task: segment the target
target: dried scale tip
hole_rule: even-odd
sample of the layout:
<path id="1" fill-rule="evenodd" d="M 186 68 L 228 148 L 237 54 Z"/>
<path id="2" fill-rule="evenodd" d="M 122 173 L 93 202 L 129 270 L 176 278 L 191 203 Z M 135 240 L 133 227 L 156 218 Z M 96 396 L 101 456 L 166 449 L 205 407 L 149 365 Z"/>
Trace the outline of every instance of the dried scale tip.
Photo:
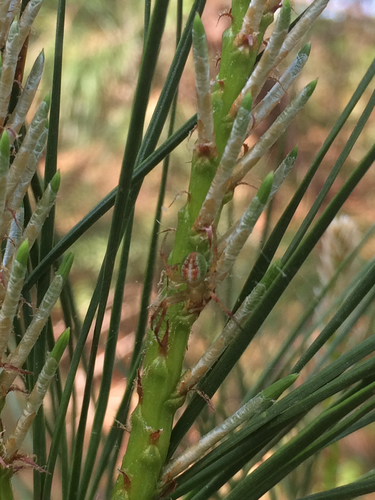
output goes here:
<path id="1" fill-rule="evenodd" d="M 165 466 L 162 472 L 162 476 L 160 482 L 161 486 L 169 482 L 206 454 L 213 446 L 242 424 L 269 408 L 282 394 L 286 390 L 295 382 L 298 377 L 296 374 L 291 374 L 276 382 L 246 403 L 231 416 L 200 439 L 199 442 L 189 447 L 180 455 Z"/>
<path id="2" fill-rule="evenodd" d="M 9 463 L 20 448 L 44 399 L 50 384 L 57 370 L 59 362 L 65 350 L 69 340 L 70 332 L 69 327 L 58 339 L 51 353 L 45 363 L 34 387 L 30 394 L 25 408 L 16 425 L 15 429 L 9 438 L 5 445 L 6 451 L 5 462 Z"/>
<path id="3" fill-rule="evenodd" d="M 210 156 L 216 153 L 215 142 L 212 103 L 210 83 L 210 73 L 207 44 L 206 36 L 202 22 L 198 14 L 196 14 L 193 25 L 193 53 L 195 72 L 197 99 L 198 129 L 198 147 L 204 145 L 208 147 L 209 154 L 205 156 Z"/>
<path id="4" fill-rule="evenodd" d="M 199 215 L 194 225 L 197 230 L 211 226 L 214 222 L 222 205 L 223 199 L 229 187 L 231 176 L 244 141 L 246 137 L 251 117 L 252 100 L 251 95 L 247 95 L 243 101 L 242 105 L 238 112 L 235 120 L 233 124 L 232 130 L 215 176 L 212 182 L 205 200 L 199 213 Z"/>

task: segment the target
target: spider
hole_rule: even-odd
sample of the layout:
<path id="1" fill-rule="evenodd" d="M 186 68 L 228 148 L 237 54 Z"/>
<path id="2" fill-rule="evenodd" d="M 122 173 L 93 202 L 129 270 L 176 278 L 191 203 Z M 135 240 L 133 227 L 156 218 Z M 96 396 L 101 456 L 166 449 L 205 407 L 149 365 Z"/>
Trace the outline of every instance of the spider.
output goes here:
<path id="1" fill-rule="evenodd" d="M 168 278 L 178 287 L 181 285 L 186 285 L 184 290 L 178 292 L 161 300 L 157 305 L 156 309 L 151 317 L 151 325 L 157 339 L 160 328 L 170 306 L 185 302 L 185 311 L 189 314 L 199 314 L 212 299 L 219 304 L 223 311 L 237 323 L 233 315 L 221 302 L 215 292 L 216 284 L 216 270 L 217 252 L 214 248 L 211 268 L 204 255 L 198 252 L 192 252 L 185 257 L 181 264 L 169 265 L 163 249 L 163 244 L 160 254 L 165 266 L 165 271 Z M 157 323 L 155 324 L 156 318 L 159 316 Z"/>

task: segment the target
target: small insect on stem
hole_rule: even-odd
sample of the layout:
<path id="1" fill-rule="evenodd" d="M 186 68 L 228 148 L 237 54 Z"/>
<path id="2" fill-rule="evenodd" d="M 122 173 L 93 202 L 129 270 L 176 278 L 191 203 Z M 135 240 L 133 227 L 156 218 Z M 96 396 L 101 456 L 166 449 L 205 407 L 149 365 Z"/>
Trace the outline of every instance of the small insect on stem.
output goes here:
<path id="1" fill-rule="evenodd" d="M 198 316 L 208 303 L 213 299 L 230 318 L 241 328 L 232 314 L 222 303 L 215 292 L 216 284 L 217 286 L 216 277 L 217 251 L 215 241 L 213 227 L 212 229 L 213 233 L 209 239 L 211 244 L 209 246 L 212 253 L 212 262 L 210 266 L 204 255 L 198 252 L 192 252 L 186 256 L 181 265 L 169 265 L 162 245 L 161 257 L 165 265 L 165 271 L 168 279 L 178 287 L 184 285 L 184 289 L 166 297 L 160 301 L 151 317 L 151 326 L 160 348 L 162 343 L 163 350 L 167 349 L 165 342 L 160 340 L 159 332 L 165 318 L 170 307 L 177 304 L 185 303 L 184 310 L 188 315 L 193 314 Z M 167 319 L 167 329 L 169 329 L 169 324 Z"/>

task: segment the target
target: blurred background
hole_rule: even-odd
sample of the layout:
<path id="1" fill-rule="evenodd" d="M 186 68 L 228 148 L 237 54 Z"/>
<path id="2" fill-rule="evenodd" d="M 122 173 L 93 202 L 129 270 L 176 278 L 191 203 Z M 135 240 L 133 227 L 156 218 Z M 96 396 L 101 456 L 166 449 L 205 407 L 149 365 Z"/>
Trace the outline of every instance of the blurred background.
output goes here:
<path id="1" fill-rule="evenodd" d="M 67 5 L 63 74 L 59 167 L 63 176 L 56 209 L 56 227 L 63 236 L 117 184 L 143 43 L 143 2 L 112 0 L 77 0 Z M 275 199 L 271 212 L 260 220 L 232 274 L 218 293 L 225 306 L 231 307 L 260 249 L 260 242 L 289 201 L 333 125 L 350 98 L 374 56 L 375 38 L 375 1 L 331 0 L 330 5 L 305 38 L 312 41 L 311 57 L 294 87 L 249 141 L 251 146 L 290 100 L 311 80 L 319 78 L 317 89 L 306 107 L 297 117 L 283 138 L 247 177 L 248 184 L 237 187 L 234 204 L 226 208 L 220 232 L 242 213 L 267 173 L 276 168 L 281 158 L 298 144 L 299 152 L 296 166 Z M 191 442 L 237 408 L 241 400 L 310 302 L 324 278 L 321 246 L 314 251 L 264 326 L 261 334 L 213 401 L 216 411 L 209 409 L 188 436 Z M 147 178 L 142 187 L 136 209 L 135 224 L 136 230 L 131 249 L 118 350 L 117 369 L 106 419 L 106 430 L 110 427 L 126 386 L 126 375 L 133 342 L 161 170 L 159 165 Z M 324 452 L 312 473 L 308 464 L 285 481 L 278 498 L 293 499 L 305 482 L 312 481 L 314 492 L 345 483 L 375 467 L 375 428 L 371 427 L 356 433 Z M 85 314 L 105 251 L 111 213 L 98 222 L 74 245 L 75 261 L 71 277 L 81 319 Z M 182 194 L 172 203 L 178 193 L 187 189 L 191 156 L 195 139 L 194 135 L 172 154 L 168 184 L 160 230 L 176 227 L 177 212 L 186 201 L 186 194 Z M 372 92 L 371 87 L 357 106 L 319 169 L 280 249 L 281 254 L 311 206 Z M 56 1 L 46 0 L 34 26 L 28 54 L 29 68 L 43 47 L 46 55 L 46 67 L 40 90 L 40 100 L 51 89 Z M 355 236 L 363 234 L 375 220 L 374 190 L 375 172 L 371 169 L 347 202 L 343 214 L 349 215 Z M 212 79 L 218 71 L 217 64 L 223 30 L 228 26 L 230 17 L 218 15 L 229 10 L 229 1 L 208 0 L 203 17 L 212 61 Z M 205 310 L 194 329 L 186 356 L 187 365 L 194 363 L 219 331 L 226 319 L 216 304 L 210 304 L 217 314 Z M 150 119 L 174 53 L 175 41 L 175 2 L 171 0 L 171 6 L 148 111 Z M 180 85 L 176 129 L 195 113 L 195 97 L 193 64 L 190 56 Z M 331 190 L 328 202 L 373 142 L 375 116 L 360 138 Z M 344 350 L 368 334 L 374 324 L 374 314 L 358 323 Z M 96 379 L 100 382 L 106 336 L 103 330 L 101 350 L 97 360 Z M 363 261 L 374 255 L 375 239 L 370 240 L 360 255 Z M 64 329 L 58 310 L 55 314 L 56 336 Z M 295 15 L 300 14 L 309 2 L 294 2 Z M 154 297 L 162 265 L 158 258 Z M 78 375 L 78 386 L 84 386 L 84 370 Z M 267 81 L 267 91 L 282 72 Z M 192 2 L 185 1 L 184 12 L 188 13 Z M 172 234 L 167 241 L 167 253 L 173 239 Z M 27 488 L 20 498 L 28 498 Z M 374 493 L 363 498 L 375 499 Z"/>

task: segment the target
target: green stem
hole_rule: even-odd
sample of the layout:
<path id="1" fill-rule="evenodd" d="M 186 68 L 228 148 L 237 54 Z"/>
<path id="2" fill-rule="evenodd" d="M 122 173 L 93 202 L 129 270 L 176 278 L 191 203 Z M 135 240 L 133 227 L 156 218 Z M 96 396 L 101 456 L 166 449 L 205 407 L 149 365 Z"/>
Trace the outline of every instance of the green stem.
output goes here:
<path id="1" fill-rule="evenodd" d="M 153 331 L 148 332 L 147 348 L 142 377 L 138 375 L 138 390 L 139 403 L 132 416 L 132 430 L 126 454 L 121 467 L 122 474 L 118 477 L 112 500 L 143 500 L 150 499 L 155 492 L 160 471 L 166 459 L 171 433 L 174 414 L 184 401 L 184 397 L 174 395 L 176 385 L 180 377 L 182 364 L 192 323 L 196 320 L 196 315 L 182 313 L 183 305 L 178 304 L 169 308 L 168 314 L 170 325 L 168 334 L 168 351 L 164 353 Z"/>

